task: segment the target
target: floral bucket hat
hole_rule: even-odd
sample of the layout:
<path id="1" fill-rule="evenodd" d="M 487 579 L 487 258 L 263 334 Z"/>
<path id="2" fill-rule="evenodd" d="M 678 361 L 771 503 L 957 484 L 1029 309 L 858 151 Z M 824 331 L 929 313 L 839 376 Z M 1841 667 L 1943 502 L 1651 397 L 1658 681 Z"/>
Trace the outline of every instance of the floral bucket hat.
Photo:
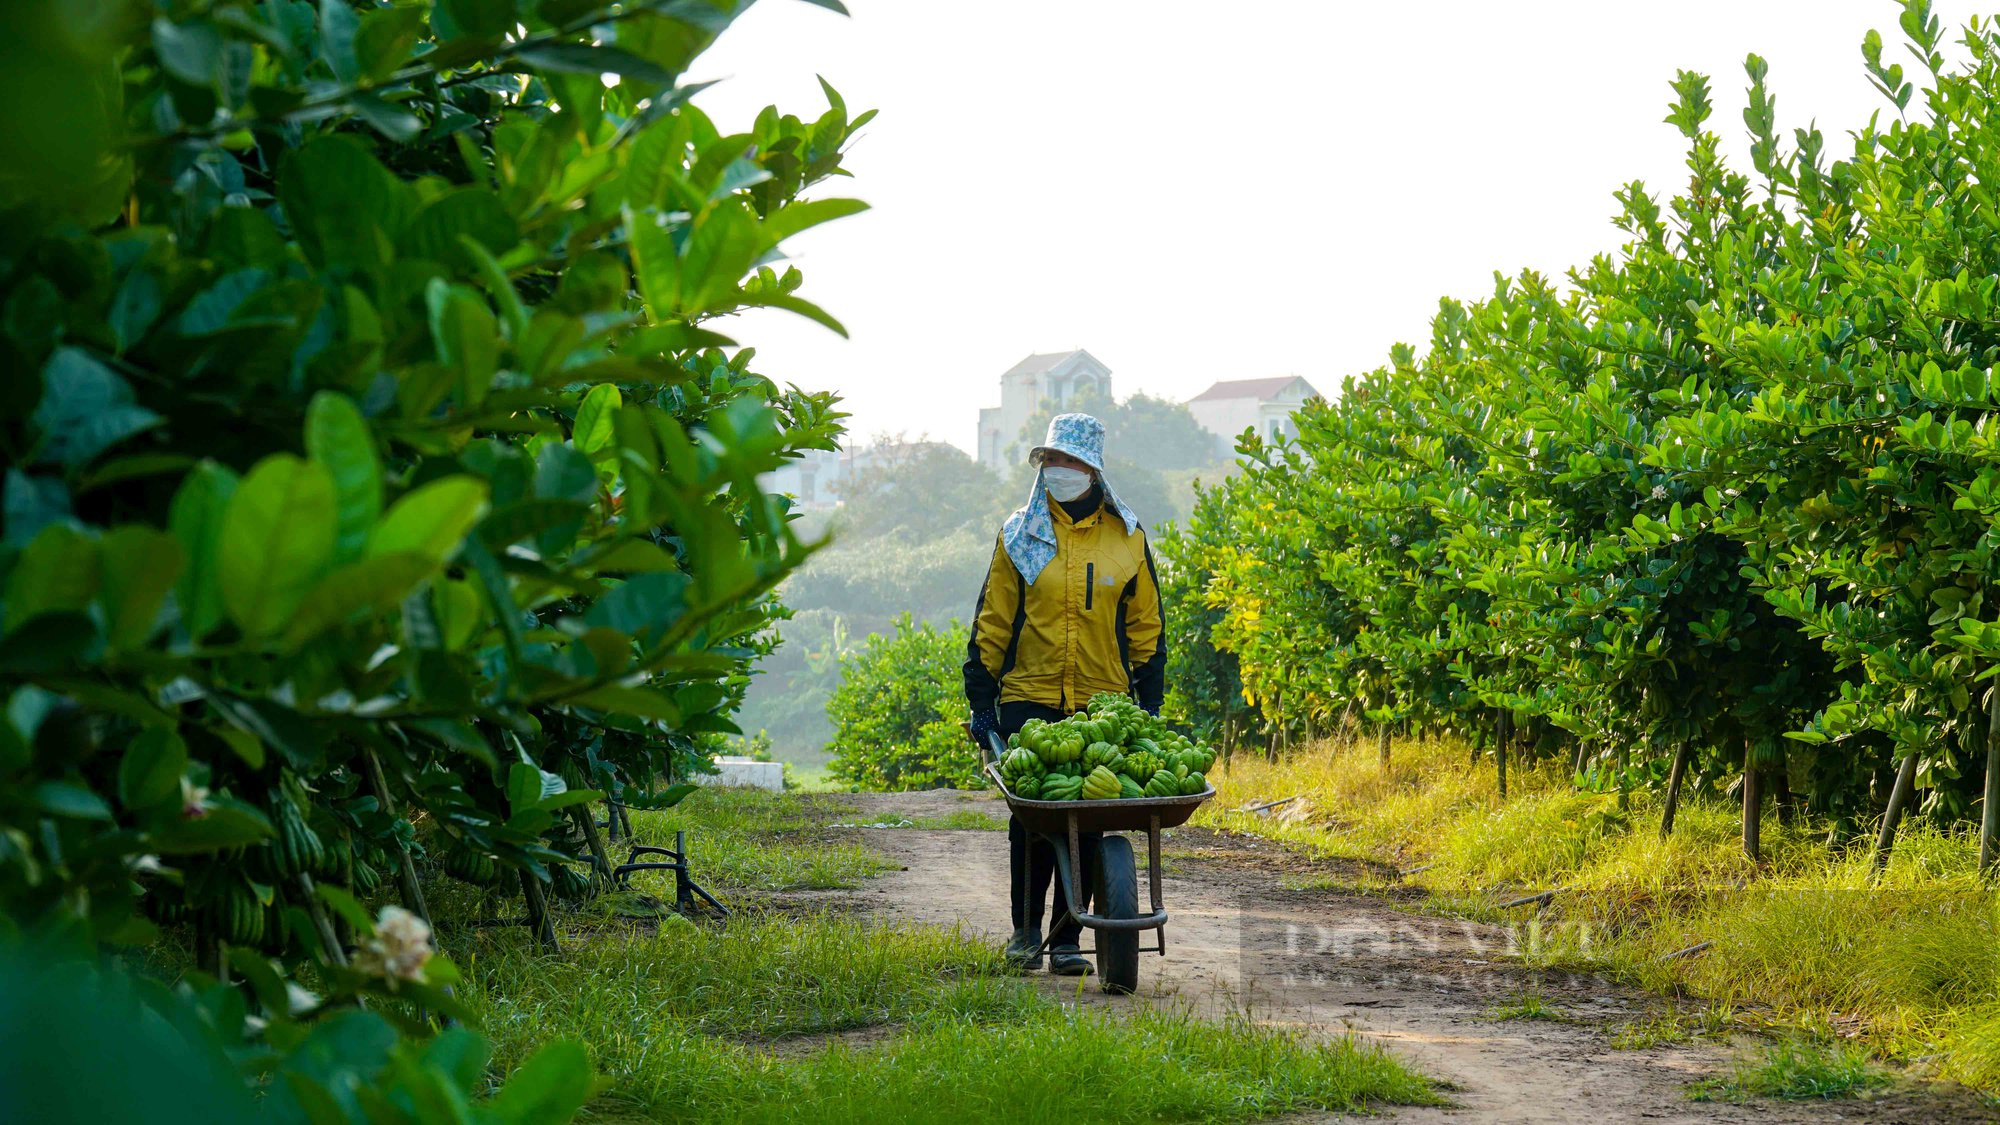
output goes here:
<path id="1" fill-rule="evenodd" d="M 1029 456 L 1030 464 L 1039 467 L 1049 451 L 1058 451 L 1077 458 L 1101 473 L 1103 469 L 1103 455 L 1105 440 L 1105 428 L 1102 422 L 1092 415 L 1081 413 L 1066 413 L 1057 415 L 1051 420 L 1044 442 L 1031 450 Z"/>
<path id="2" fill-rule="evenodd" d="M 1141 528 L 1135 512 L 1120 499 L 1103 473 L 1104 423 L 1089 414 L 1067 412 L 1052 419 L 1044 442 L 1030 451 L 1029 460 L 1038 470 L 1027 503 L 1008 517 L 1001 532 L 1006 551 L 1025 583 L 1031 585 L 1057 553 L 1057 548 L 1049 495 L 1040 469 L 1047 453 L 1055 450 L 1072 456 L 1096 469 L 1106 499 L 1124 523 L 1128 534 L 1134 534 Z"/>

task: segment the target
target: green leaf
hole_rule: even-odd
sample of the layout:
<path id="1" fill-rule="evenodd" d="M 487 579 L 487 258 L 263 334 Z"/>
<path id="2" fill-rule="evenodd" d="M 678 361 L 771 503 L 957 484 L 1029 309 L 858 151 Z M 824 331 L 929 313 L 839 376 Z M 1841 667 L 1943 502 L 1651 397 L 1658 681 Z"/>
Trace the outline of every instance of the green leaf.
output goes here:
<path id="1" fill-rule="evenodd" d="M 792 202 L 776 212 L 763 222 L 764 230 L 773 244 L 812 227 L 869 210 L 868 204 L 860 200 L 843 198 L 832 198 Z"/>
<path id="2" fill-rule="evenodd" d="M 579 528 L 591 509 L 587 504 L 573 500 L 526 500 L 494 510 L 480 523 L 478 537 L 492 548 L 499 549 L 549 529 L 569 525 Z"/>
<path id="3" fill-rule="evenodd" d="M 177 25 L 166 19 L 155 19 L 151 27 L 154 54 L 163 69 L 180 80 L 201 88 L 215 87 L 222 76 L 223 56 L 223 38 L 214 25 L 206 21 L 194 21 Z"/>
<path id="4" fill-rule="evenodd" d="M 658 571 L 677 571 L 681 568 L 672 555 L 651 541 L 636 539 L 622 542 L 589 561 L 588 568 L 596 574 L 619 573 L 640 573 Z"/>
<path id="5" fill-rule="evenodd" d="M 248 731 L 233 727 L 215 729 L 210 731 L 240 759 L 254 770 L 261 769 L 266 759 L 265 749 L 262 740 Z"/>
<path id="6" fill-rule="evenodd" d="M 552 43 L 517 52 L 516 59 L 540 70 L 560 74 L 578 74 L 594 76 L 605 73 L 611 73 L 659 87 L 672 86 L 675 80 L 675 74 L 647 60 L 615 47 L 584 43 Z"/>
<path id="7" fill-rule="evenodd" d="M 127 809 L 140 809 L 163 803 L 179 795 L 179 783 L 189 761 L 186 745 L 177 733 L 168 728 L 151 727 L 134 737 L 120 762 L 118 781 L 119 802 Z"/>
<path id="8" fill-rule="evenodd" d="M 537 498 L 548 500 L 565 500 L 587 504 L 595 500 L 598 484 L 595 470 L 587 458 L 571 445 L 552 442 L 538 454 L 533 488 Z"/>
<path id="9" fill-rule="evenodd" d="M 348 104 L 358 118 L 389 140 L 398 144 L 405 144 L 413 140 L 422 132 L 423 122 L 416 114 L 376 95 L 364 92 L 356 94 L 349 99 Z"/>
<path id="10" fill-rule="evenodd" d="M 6 582 L 4 627 L 0 632 L 11 635 L 25 623 L 41 615 L 67 612 L 78 613 L 87 608 L 95 597 L 100 583 L 100 557 L 98 544 L 67 524 L 52 524 L 44 528 L 21 554 Z"/>
<path id="11" fill-rule="evenodd" d="M 529 763 L 517 762 L 510 767 L 506 789 L 511 809 L 517 813 L 535 808 L 543 801 L 565 791 L 566 787 L 560 776 L 544 771 Z"/>
<path id="12" fill-rule="evenodd" d="M 213 461 L 204 461 L 187 474 L 170 507 L 169 525 L 181 548 L 185 564 L 175 592 L 183 625 L 192 638 L 199 640 L 220 624 L 223 614 L 220 559 L 224 516 L 238 484 L 237 476 Z"/>
<path id="13" fill-rule="evenodd" d="M 369 935 L 374 933 L 374 923 L 366 907 L 353 895 L 345 889 L 325 882 L 316 884 L 314 891 L 317 896 L 351 925 L 358 934 Z"/>
<path id="14" fill-rule="evenodd" d="M 499 362 L 500 335 L 498 322 L 482 297 L 468 286 L 452 284 L 433 277 L 426 289 L 426 303 L 430 330 L 439 361 L 456 372 L 460 393 L 467 404 L 481 403 L 489 390 Z"/>
<path id="15" fill-rule="evenodd" d="M 29 477 L 17 469 L 10 468 L 0 489 L 0 508 L 4 508 L 5 535 L 0 540 L 0 547 L 15 548 L 24 546 L 50 524 L 68 519 L 71 514 L 68 491 L 59 479 Z"/>
<path id="16" fill-rule="evenodd" d="M 455 475 L 430 482 L 402 497 L 391 507 L 370 536 L 367 552 L 370 557 L 407 553 L 439 562 L 449 559 L 485 513 L 489 487 L 482 479 L 468 475 Z"/>
<path id="17" fill-rule="evenodd" d="M 359 556 L 381 511 L 383 500 L 382 473 L 371 428 L 351 399 L 337 392 L 321 390 L 309 403 L 306 418 L 305 444 L 310 457 L 328 470 L 334 485 L 336 504 L 336 561 L 346 561 Z"/>
<path id="18" fill-rule="evenodd" d="M 438 569 L 441 560 L 411 551 L 369 556 L 337 567 L 319 580 L 305 596 L 284 635 L 285 647 L 294 649 L 359 613 L 389 610 Z"/>
<path id="19" fill-rule="evenodd" d="M 586 1051 L 580 1044 L 564 1039 L 542 1046 L 509 1076 L 505 1084 L 485 1107 L 495 1120 L 520 1125 L 555 1125 L 569 1121 L 594 1093 L 596 1082 Z"/>
<path id="20" fill-rule="evenodd" d="M 678 571 L 636 574 L 599 598 L 584 614 L 587 624 L 611 629 L 640 639 L 642 644 L 650 644 L 649 638 L 665 630 L 686 612 L 686 592 L 690 584 L 688 576 Z"/>
<path id="21" fill-rule="evenodd" d="M 104 800 L 88 787 L 75 782 L 48 780 L 35 786 L 32 795 L 35 805 L 50 815 L 75 819 L 112 820 L 112 810 Z"/>
<path id="22" fill-rule="evenodd" d="M 43 369 L 44 394 L 32 417 L 40 436 L 37 463 L 58 463 L 68 470 L 78 469 L 112 446 L 161 423 L 162 417 L 136 403 L 129 385 L 109 368 L 78 348 L 60 347 L 52 354 Z"/>
<path id="23" fill-rule="evenodd" d="M 386 269 L 390 261 L 391 233 L 402 228 L 411 197 L 410 189 L 395 178 L 352 135 L 322 135 L 287 153 L 280 166 L 279 199 L 307 260 L 321 267 L 350 267 L 374 274 Z M 346 7 L 346 0 L 327 0 L 322 8 Z"/>
<path id="24" fill-rule="evenodd" d="M 164 601 L 182 573 L 185 561 L 179 542 L 170 533 L 139 525 L 124 525 L 106 534 L 100 544 L 102 598 L 106 615 L 107 640 L 113 648 L 128 649 L 141 646 L 153 635 Z"/>
<path id="25" fill-rule="evenodd" d="M 359 75 L 356 46 L 359 23 L 355 10 L 349 0 L 320 0 L 320 54 L 337 80 L 344 83 L 353 83 Z"/>
<path id="26" fill-rule="evenodd" d="M 755 297 L 750 303 L 759 306 L 776 308 L 792 312 L 818 323 L 845 339 L 849 333 L 840 322 L 818 306 L 804 299 L 788 294 L 767 294 Z"/>
<path id="27" fill-rule="evenodd" d="M 219 565 L 222 599 L 230 616 L 249 638 L 262 639 L 282 631 L 304 598 L 333 560 L 335 536 L 335 486 L 324 466 L 286 454 L 276 454 L 261 460 L 235 490 L 223 519 Z"/>
<path id="28" fill-rule="evenodd" d="M 399 239 L 399 252 L 405 257 L 422 258 L 442 263 L 461 275 L 474 273 L 477 265 L 458 240 L 467 236 L 494 255 L 506 254 L 520 239 L 518 226 L 494 192 L 483 188 L 465 187 L 442 194 L 419 210 Z"/>
<path id="29" fill-rule="evenodd" d="M 611 713 L 629 715 L 639 718 L 664 722 L 671 725 L 681 723 L 683 715 L 673 702 L 660 694 L 641 688 L 607 686 L 569 699 L 572 704 Z"/>
<path id="30" fill-rule="evenodd" d="M 275 832 L 263 814 L 241 803 L 219 798 L 218 804 L 198 819 L 176 821 L 151 833 L 150 848 L 161 854 L 200 854 L 256 844 L 274 836 Z"/>
<path id="31" fill-rule="evenodd" d="M 436 10 L 446 18 L 437 22 L 440 34 L 448 38 L 468 37 L 477 38 L 498 38 L 512 31 L 518 19 L 514 0 L 438 0 Z"/>
<path id="32" fill-rule="evenodd" d="M 600 460 L 608 451 L 615 454 L 614 436 L 615 416 L 622 404 L 622 397 L 618 387 L 611 383 L 599 383 L 585 395 L 576 413 L 571 439 L 576 448 L 593 461 Z"/>

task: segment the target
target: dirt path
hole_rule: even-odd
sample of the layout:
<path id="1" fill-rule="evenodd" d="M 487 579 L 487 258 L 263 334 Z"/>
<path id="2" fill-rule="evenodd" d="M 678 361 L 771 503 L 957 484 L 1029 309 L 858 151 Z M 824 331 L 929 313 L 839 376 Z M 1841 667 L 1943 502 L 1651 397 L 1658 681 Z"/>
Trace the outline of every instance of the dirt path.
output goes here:
<path id="1" fill-rule="evenodd" d="M 1930 1090 L 1905 1091 L 1869 1101 L 1734 1104 L 1689 1102 L 1686 1085 L 1728 1066 L 1730 1050 L 1708 1043 L 1614 1051 L 1610 1032 L 1658 1010 L 1658 1000 L 1591 975 L 1528 971 L 1510 958 L 1507 929 L 1411 914 L 1380 898 L 1332 890 L 1286 890 L 1303 875 L 1339 876 L 1337 869 L 1303 860 L 1266 841 L 1190 828 L 1169 835 L 1163 900 L 1171 915 L 1166 956 L 1142 955 L 1140 1002 L 1190 1004 L 1205 1014 L 1244 1013 L 1258 1020 L 1335 1033 L 1346 1028 L 1388 1044 L 1422 1070 L 1454 1085 L 1452 1109 L 1396 1109 L 1394 1119 L 1411 1122 L 1767 1122 L 1844 1121 L 1936 1123 L 1995 1119 L 1971 1098 Z M 905 920 L 958 925 L 1003 941 L 1008 931 L 1006 845 L 1000 832 L 856 830 L 904 866 L 855 892 L 865 909 Z M 936 792 L 853 796 L 870 823 L 976 808 L 1004 818 L 1006 809 L 989 795 Z M 1491 1010 L 1532 990 L 1574 1022 L 1495 1019 Z M 1048 986 L 1085 1003 L 1132 1003 L 1097 991 L 1047 977 Z"/>

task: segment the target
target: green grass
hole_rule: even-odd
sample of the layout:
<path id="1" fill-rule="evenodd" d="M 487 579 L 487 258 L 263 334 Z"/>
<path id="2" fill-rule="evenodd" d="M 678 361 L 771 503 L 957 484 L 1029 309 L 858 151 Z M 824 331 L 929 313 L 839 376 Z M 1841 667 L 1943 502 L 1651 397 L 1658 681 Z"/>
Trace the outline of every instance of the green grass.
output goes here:
<path id="1" fill-rule="evenodd" d="M 657 1120 L 853 1122 L 979 1118 L 1026 1122 L 1064 1119 L 1076 1113 L 1078 1091 L 1112 1090 L 1116 1096 L 1091 1100 L 1090 1117 L 1099 1121 L 1242 1120 L 1305 1109 L 1353 1109 L 1367 1102 L 1435 1102 L 1432 1087 L 1377 1048 L 1342 1039 L 1325 1044 L 1244 1023 L 1215 1024 L 1146 1009 L 1128 1017 L 1062 1006 L 1019 978 L 997 976 L 991 953 L 945 932 L 871 929 L 832 919 L 750 925 L 708 935 L 675 926 L 652 938 L 598 941 L 557 959 L 518 953 L 472 957 L 465 990 L 497 1042 L 496 1063 L 504 1070 L 550 1037 L 585 1041 L 611 1086 L 595 1108 Z M 890 1027 L 887 1036 L 856 1042 L 814 1040 L 789 1048 L 783 1036 L 878 1026 Z"/>
<path id="2" fill-rule="evenodd" d="M 1380 1048 L 1344 1037 L 1321 1042 L 1299 1032 L 1148 1008 L 1082 1009 L 1006 968 L 993 945 L 953 929 L 884 923 L 830 913 L 790 915 L 750 907 L 722 925 L 620 916 L 614 895 L 608 907 L 560 912 L 561 953 L 539 954 L 520 927 L 444 927 L 444 949 L 464 971 L 459 991 L 494 1044 L 493 1073 L 503 1075 L 552 1038 L 583 1042 L 606 1084 L 587 1112 L 597 1120 L 738 1122 L 991 1120 L 1030 1123 L 1078 1117 L 1111 1122 L 1250 1120 L 1300 1111 L 1352 1111 L 1376 1104 L 1436 1104 L 1437 1088 Z M 811 855 L 829 850 L 823 826 L 852 814 L 838 800 L 734 791 L 699 794 L 669 814 L 634 814 L 643 841 L 670 839 L 674 826 L 688 827 L 698 874 L 713 884 L 800 887 L 864 878 L 882 865 L 867 848 L 836 862 Z M 984 812 L 967 809 L 937 820 L 983 829 Z"/>
<path id="3" fill-rule="evenodd" d="M 942 816 L 920 816 L 912 819 L 910 827 L 928 830 L 1004 831 L 1007 827 L 1007 821 L 993 816 L 981 810 L 967 809 L 954 811 Z"/>
<path id="4" fill-rule="evenodd" d="M 1846 1098 L 1891 1084 L 1890 1076 L 1872 1063 L 1866 1050 L 1853 1044 L 1825 1044 L 1803 1039 L 1786 1039 L 1772 1045 L 1753 1058 L 1740 1060 L 1729 1075 L 1700 1082 L 1690 1088 L 1689 1097 L 1695 1100 L 1743 1101 L 1755 1096 L 1793 1100 Z"/>
<path id="5" fill-rule="evenodd" d="M 1500 1003 L 1486 1013 L 1486 1018 L 1499 1021 L 1530 1020 L 1565 1023 L 1574 1021 L 1570 1015 L 1552 1005 L 1539 993 L 1529 992 Z"/>
<path id="6" fill-rule="evenodd" d="M 1030 1018 L 1006 1027 L 981 1027 L 960 1019 L 930 1024 L 872 1048 L 835 1047 L 800 1066 L 795 1101 L 762 1107 L 744 1120 L 862 1122 L 887 1120 L 1040 1122 L 1074 1120 L 1110 1123 L 1173 1121 L 1241 1121 L 1311 1110 L 1356 1110 L 1373 1103 L 1436 1104 L 1441 1101 L 1432 1084 L 1414 1075 L 1377 1047 L 1345 1037 L 1319 1044 L 1293 1032 L 1237 1021 L 1213 1024 L 1181 1013 L 1142 1009 L 1126 1016 L 1049 1005 Z"/>
<path id="7" fill-rule="evenodd" d="M 1619 1026 L 1611 1032 L 1611 1047 L 1616 1050 L 1647 1050 L 1659 1046 L 1687 1043 L 1697 1039 L 1727 1035 L 1733 1028 L 1735 1011 L 1727 1005 L 1701 1005 L 1688 1009 L 1671 1004 L 1663 1010 Z"/>
<path id="8" fill-rule="evenodd" d="M 1659 809 L 1650 794 L 1634 793 L 1629 811 L 1618 810 L 1616 795 L 1574 791 L 1565 764 L 1514 764 L 1508 800 L 1498 800 L 1490 761 L 1469 770 L 1462 743 L 1397 742 L 1386 775 L 1372 752 L 1331 755 L 1314 748 L 1276 766 L 1247 756 L 1216 776 L 1221 797 L 1197 814 L 1196 823 L 1280 840 L 1308 855 L 1340 857 L 1417 872 L 1403 882 L 1430 892 L 1420 910 L 1521 926 L 1522 960 L 1532 966 L 1606 973 L 1641 986 L 1785 1027 L 1857 1031 L 1864 1046 L 1892 1059 L 1935 1054 L 1940 1074 L 1992 1094 L 2000 1091 L 2000 899 L 1977 875 L 1977 844 L 1966 831 L 1946 831 L 1921 821 L 1906 824 L 1886 869 L 1876 872 L 1866 847 L 1830 848 L 1820 824 L 1780 825 L 1766 814 L 1763 864 L 1754 866 L 1741 853 L 1738 808 L 1697 794 L 1682 804 L 1671 839 L 1657 835 Z M 1313 815 L 1292 822 L 1225 811 L 1242 804 L 1296 795 L 1309 799 Z M 1559 888 L 1545 910 L 1499 909 L 1511 897 Z M 1635 1044 L 1670 1028 L 1636 1028 L 1625 1037 Z M 1666 955 L 1706 942 L 1709 948 L 1690 957 Z"/>
<path id="9" fill-rule="evenodd" d="M 774 1039 L 946 1015 L 985 1020 L 1016 1018 L 1028 1011 L 1034 994 L 1028 983 L 1007 974 L 995 949 L 949 929 L 880 926 L 826 915 L 747 917 L 715 929 L 675 920 L 648 934 L 623 927 L 579 935 L 561 955 L 536 955 L 519 932 L 492 934 L 453 955 L 466 973 L 466 992 L 489 1011 L 488 1031 L 499 1032 L 497 1021 L 532 1039 L 551 1024 L 572 1028 L 588 1041 L 600 1043 L 640 1036 L 660 1019 L 706 1034 L 748 1039 Z"/>
<path id="10" fill-rule="evenodd" d="M 999 1121 L 1048 1121 L 1074 1115 L 1079 1090 L 1116 1090 L 1116 1096 L 1092 1101 L 1090 1117 L 1100 1121 L 1244 1120 L 1307 1109 L 1352 1110 L 1371 1102 L 1430 1103 L 1439 1100 L 1431 1084 L 1376 1047 L 1341 1038 L 1326 1043 L 1245 1022 L 1207 1023 L 1184 1013 L 1141 1009 L 1131 1014 L 1078 1011 L 1004 969 L 992 948 L 948 929 L 867 925 L 842 917 L 747 918 L 713 930 L 676 920 L 651 933 L 566 934 L 563 954 L 537 955 L 519 931 L 485 931 L 461 938 L 449 951 L 466 971 L 460 990 L 495 1043 L 495 1068 L 504 1073 L 552 1037 L 584 1042 L 610 1085 L 592 1108 L 601 1115 L 659 1120 L 758 1121 L 953 1120 L 973 1115 Z M 851 1043 L 831 1034 L 876 1028 L 887 1034 Z"/>
<path id="11" fill-rule="evenodd" d="M 759 790 L 700 790 L 669 811 L 631 813 L 637 843 L 671 847 L 675 830 L 686 829 L 693 876 L 709 888 L 773 891 L 853 888 L 869 877 L 895 868 L 893 863 L 865 844 L 829 838 L 820 828 L 853 811 L 834 796 L 767 793 Z"/>

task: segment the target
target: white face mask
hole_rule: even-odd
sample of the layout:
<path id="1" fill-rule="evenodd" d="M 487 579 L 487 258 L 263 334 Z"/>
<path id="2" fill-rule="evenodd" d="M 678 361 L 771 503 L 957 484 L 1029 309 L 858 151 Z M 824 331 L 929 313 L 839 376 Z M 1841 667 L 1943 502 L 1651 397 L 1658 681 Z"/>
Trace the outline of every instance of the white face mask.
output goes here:
<path id="1" fill-rule="evenodd" d="M 1043 484 L 1057 502 L 1073 501 L 1085 495 L 1092 483 L 1092 476 L 1088 471 L 1065 467 L 1049 467 L 1042 470 Z"/>

